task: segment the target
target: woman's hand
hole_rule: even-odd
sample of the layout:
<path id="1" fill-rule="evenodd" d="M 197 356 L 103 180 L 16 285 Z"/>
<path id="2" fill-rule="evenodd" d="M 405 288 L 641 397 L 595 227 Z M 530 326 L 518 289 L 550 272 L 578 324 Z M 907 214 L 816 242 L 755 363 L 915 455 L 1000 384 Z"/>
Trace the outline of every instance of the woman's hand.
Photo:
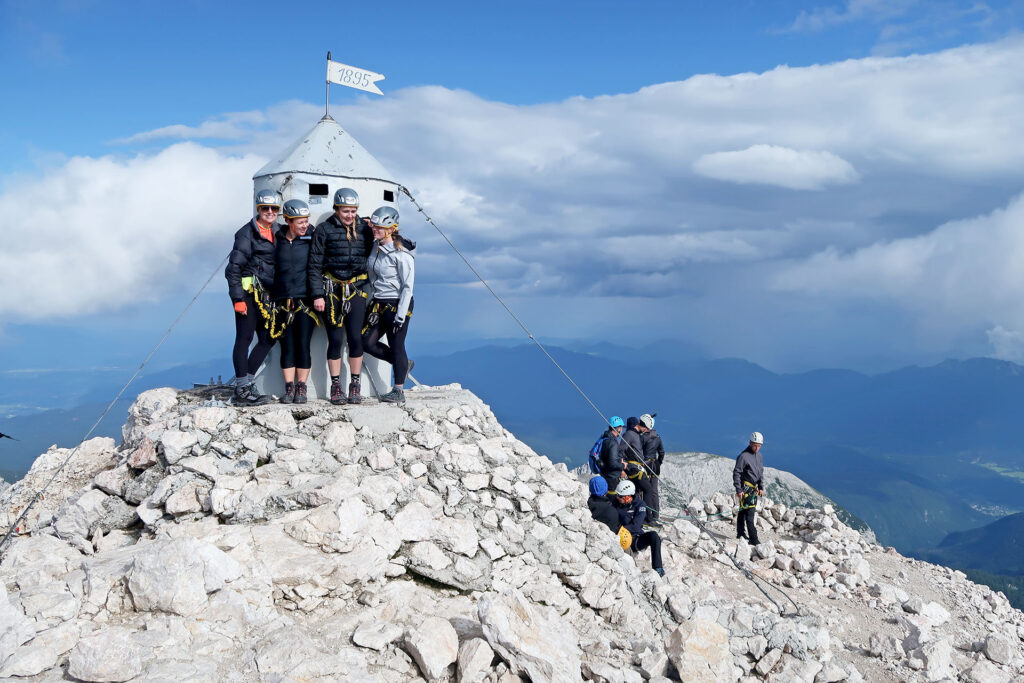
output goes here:
<path id="1" fill-rule="evenodd" d="M 314 309 L 318 312 L 323 312 L 325 309 L 325 298 L 316 298 L 313 302 Z"/>
<path id="2" fill-rule="evenodd" d="M 245 301 L 234 302 L 234 311 L 238 314 L 243 315 L 247 315 L 247 305 Z"/>

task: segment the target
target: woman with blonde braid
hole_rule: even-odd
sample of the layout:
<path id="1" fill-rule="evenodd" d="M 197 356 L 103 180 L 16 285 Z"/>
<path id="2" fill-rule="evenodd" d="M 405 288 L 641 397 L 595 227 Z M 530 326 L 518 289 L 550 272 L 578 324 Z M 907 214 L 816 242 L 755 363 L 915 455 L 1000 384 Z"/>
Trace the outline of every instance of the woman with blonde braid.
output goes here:
<path id="1" fill-rule="evenodd" d="M 405 349 L 405 341 L 413 308 L 414 260 L 412 252 L 416 244 L 398 235 L 398 211 L 385 205 L 374 211 L 369 220 L 375 241 L 367 265 L 373 300 L 367 319 L 367 325 L 363 340 L 363 347 L 367 353 L 392 365 L 394 374 L 394 386 L 390 392 L 380 397 L 381 402 L 405 403 L 404 385 L 411 365 Z M 380 341 L 381 335 L 387 335 L 388 345 Z"/>
<path id="2" fill-rule="evenodd" d="M 308 279 L 314 309 L 322 314 L 328 336 L 327 362 L 331 381 L 330 399 L 332 404 L 361 403 L 360 379 L 363 353 L 361 334 L 365 315 L 368 285 L 366 265 L 374 235 L 364 220 L 357 216 L 359 197 L 355 190 L 341 187 L 334 195 L 334 214 L 315 228 L 309 260 Z M 347 398 L 341 386 L 341 365 L 342 347 L 346 340 L 348 344 L 349 368 L 351 376 Z"/>

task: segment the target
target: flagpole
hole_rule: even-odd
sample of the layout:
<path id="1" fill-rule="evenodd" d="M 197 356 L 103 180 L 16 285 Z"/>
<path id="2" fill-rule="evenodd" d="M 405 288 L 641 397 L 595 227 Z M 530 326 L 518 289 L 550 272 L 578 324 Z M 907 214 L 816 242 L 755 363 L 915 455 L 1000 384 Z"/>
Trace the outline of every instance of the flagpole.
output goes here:
<path id="1" fill-rule="evenodd" d="M 329 95 L 330 81 L 325 79 L 325 118 L 329 118 Z M 329 50 L 327 54 L 328 68 L 331 58 L 331 52 Z"/>

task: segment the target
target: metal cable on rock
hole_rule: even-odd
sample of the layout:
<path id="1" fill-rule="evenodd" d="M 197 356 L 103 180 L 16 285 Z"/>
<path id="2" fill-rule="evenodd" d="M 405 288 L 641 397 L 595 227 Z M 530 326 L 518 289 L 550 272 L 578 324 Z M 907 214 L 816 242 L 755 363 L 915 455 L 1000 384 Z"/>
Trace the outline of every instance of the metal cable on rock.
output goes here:
<path id="1" fill-rule="evenodd" d="M 589 396 L 573 379 L 533 334 L 525 324 L 490 285 L 446 234 L 435 222 L 406 187 L 400 186 L 403 193 L 459 257 L 496 300 L 522 329 L 530 339 L 544 354 L 572 386 L 600 417 L 605 424 L 609 423 L 607 418 Z M 691 517 L 698 527 L 716 543 L 737 567 L 779 611 L 780 615 L 784 615 L 785 611 L 757 581 L 759 579 L 785 596 L 799 612 L 799 607 L 785 591 L 748 571 L 737 563 L 735 559 L 729 556 L 721 542 L 710 533 L 705 526 L 686 509 L 686 514 Z M 648 475 L 665 483 L 644 461 L 642 455 L 628 442 L 623 441 L 637 457 L 637 461 Z"/>
<path id="2" fill-rule="evenodd" d="M 572 386 L 600 417 L 605 425 L 609 424 L 608 419 L 589 396 L 562 367 L 546 348 L 533 334 L 524 323 L 485 279 L 445 233 L 426 212 L 416 199 L 406 187 L 400 186 L 403 194 L 407 197 L 428 222 L 441 236 L 497 301 L 522 329 L 530 339 L 544 354 Z M 651 476 L 661 481 L 660 477 L 644 462 L 642 453 L 638 453 L 632 445 L 622 440 L 637 457 L 637 461 L 644 470 Z"/>
<path id="3" fill-rule="evenodd" d="M 106 407 L 96 421 L 67 457 L 64 459 L 41 489 L 32 497 L 29 503 L 14 522 L 8 529 L 0 543 L 0 553 L 20 524 L 35 504 L 43 495 L 56 478 L 76 454 L 84 441 L 88 440 L 102 421 L 166 340 L 227 261 L 229 256 L 225 256 L 209 277 L 188 303 L 117 394 Z"/>

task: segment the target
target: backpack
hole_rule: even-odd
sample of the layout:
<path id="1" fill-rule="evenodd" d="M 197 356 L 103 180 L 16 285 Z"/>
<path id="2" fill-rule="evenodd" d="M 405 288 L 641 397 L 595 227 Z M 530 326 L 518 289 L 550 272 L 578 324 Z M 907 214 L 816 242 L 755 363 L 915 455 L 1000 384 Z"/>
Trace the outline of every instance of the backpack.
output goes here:
<path id="1" fill-rule="evenodd" d="M 591 473 L 596 475 L 601 474 L 601 467 L 600 456 L 603 444 L 607 437 L 603 436 L 597 440 L 589 452 L 588 459 Z"/>

